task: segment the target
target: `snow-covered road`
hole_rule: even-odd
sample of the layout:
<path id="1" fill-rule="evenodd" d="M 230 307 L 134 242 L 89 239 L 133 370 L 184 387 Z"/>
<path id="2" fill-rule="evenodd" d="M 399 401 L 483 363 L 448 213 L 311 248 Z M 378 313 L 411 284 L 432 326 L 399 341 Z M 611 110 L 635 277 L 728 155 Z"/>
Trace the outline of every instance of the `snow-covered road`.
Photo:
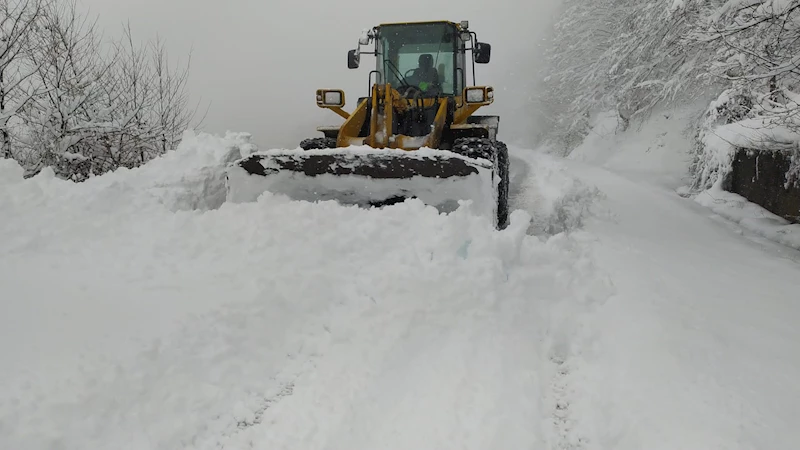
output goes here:
<path id="1" fill-rule="evenodd" d="M 797 425 L 800 414 L 800 354 L 794 346 L 800 339 L 800 252 L 752 236 L 664 186 L 635 181 L 606 169 L 564 160 L 569 173 L 598 188 L 605 196 L 596 206 L 598 215 L 587 220 L 585 230 L 597 238 L 593 261 L 613 279 L 614 294 L 585 320 L 588 346 L 577 349 L 576 373 L 570 383 L 582 391 L 573 417 L 598 449 L 647 449 L 724 448 L 738 449 L 795 448 L 800 438 Z"/>
<path id="2" fill-rule="evenodd" d="M 189 140 L 173 160 L 75 186 L 42 176 L 23 182 L 17 169 L 0 160 L 0 359 L 0 449 L 393 449 L 492 448 L 579 449 L 792 448 L 798 439 L 800 355 L 792 346 L 800 340 L 800 267 L 794 254 L 773 244 L 745 237 L 700 206 L 659 185 L 632 180 L 607 169 L 514 148 L 512 226 L 501 232 L 464 209 L 445 217 L 415 201 L 371 211 L 328 203 L 314 205 L 267 196 L 254 203 L 195 209 L 220 191 L 211 158 L 191 165 L 203 153 L 223 159 L 236 142 L 199 137 Z"/>

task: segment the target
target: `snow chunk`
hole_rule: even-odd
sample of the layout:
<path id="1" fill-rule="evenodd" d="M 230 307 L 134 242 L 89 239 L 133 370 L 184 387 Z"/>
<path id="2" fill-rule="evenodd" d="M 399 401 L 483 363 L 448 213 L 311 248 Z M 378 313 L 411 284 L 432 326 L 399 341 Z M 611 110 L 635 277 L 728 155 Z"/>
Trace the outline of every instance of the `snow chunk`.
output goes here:
<path id="1" fill-rule="evenodd" d="M 107 175 L 89 180 L 86 183 L 99 189 L 104 189 L 114 184 L 121 183 L 147 194 L 172 211 L 185 210 L 203 210 L 216 209 L 224 203 L 226 194 L 225 179 L 225 171 L 228 164 L 257 150 L 249 134 L 228 132 L 223 137 L 187 131 L 177 149 L 151 161 L 140 167 L 130 170 L 123 168 Z"/>
<path id="2" fill-rule="evenodd" d="M 521 180 L 513 179 L 512 185 L 518 184 L 516 196 L 510 199 L 514 205 L 532 213 L 531 225 L 528 232 L 537 235 L 555 235 L 561 233 L 576 231 L 583 227 L 585 220 L 596 213 L 594 209 L 598 199 L 603 198 L 603 194 L 594 186 L 586 184 L 569 172 L 561 159 L 547 153 L 543 149 L 535 150 L 523 150 L 512 147 L 512 155 L 521 160 L 531 167 L 535 167 L 535 173 L 529 173 Z"/>

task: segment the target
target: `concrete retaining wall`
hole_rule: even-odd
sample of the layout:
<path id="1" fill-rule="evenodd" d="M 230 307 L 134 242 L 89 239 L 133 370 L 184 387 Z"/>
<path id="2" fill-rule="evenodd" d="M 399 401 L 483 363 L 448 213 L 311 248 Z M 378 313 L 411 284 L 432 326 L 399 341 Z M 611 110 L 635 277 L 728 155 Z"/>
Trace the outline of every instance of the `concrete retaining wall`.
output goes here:
<path id="1" fill-rule="evenodd" d="M 791 166 L 792 151 L 764 151 L 741 149 L 737 151 L 733 165 L 733 171 L 727 184 L 728 190 L 744 197 L 750 201 L 763 207 L 773 213 L 795 223 L 800 223 L 800 180 L 796 180 L 787 187 L 786 176 Z"/>

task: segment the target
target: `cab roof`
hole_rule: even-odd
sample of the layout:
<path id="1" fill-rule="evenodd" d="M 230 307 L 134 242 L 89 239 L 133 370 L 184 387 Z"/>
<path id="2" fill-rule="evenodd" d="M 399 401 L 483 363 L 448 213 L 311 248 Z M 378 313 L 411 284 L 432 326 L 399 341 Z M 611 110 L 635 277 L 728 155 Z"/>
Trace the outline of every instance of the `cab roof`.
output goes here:
<path id="1" fill-rule="evenodd" d="M 448 24 L 454 26 L 460 30 L 461 28 L 460 23 L 456 23 L 451 21 L 443 20 L 438 21 L 415 21 L 403 22 L 383 23 L 377 26 L 379 27 L 386 26 L 409 25 L 432 24 Z"/>

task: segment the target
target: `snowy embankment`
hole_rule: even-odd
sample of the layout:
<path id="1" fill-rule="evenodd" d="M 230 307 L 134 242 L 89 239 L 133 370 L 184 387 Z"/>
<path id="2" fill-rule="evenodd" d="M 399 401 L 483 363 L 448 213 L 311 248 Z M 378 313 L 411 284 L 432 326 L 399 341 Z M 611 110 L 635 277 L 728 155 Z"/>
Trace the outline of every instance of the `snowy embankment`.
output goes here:
<path id="1" fill-rule="evenodd" d="M 616 114 L 601 114 L 595 119 L 592 130 L 584 143 L 570 154 L 569 159 L 605 168 L 632 180 L 669 188 L 685 196 L 689 195 L 687 186 L 690 182 L 688 168 L 692 160 L 689 150 L 692 144 L 686 128 L 696 113 L 698 106 L 654 114 L 652 119 L 639 126 L 624 133 L 618 133 Z M 800 225 L 793 224 L 736 194 L 724 191 L 717 182 L 707 189 L 691 196 L 696 202 L 741 227 L 743 233 L 753 234 L 796 249 L 800 250 Z M 730 171 L 736 147 L 757 148 L 778 143 L 789 144 L 797 141 L 798 136 L 780 127 L 770 126 L 759 120 L 749 120 L 716 128 L 714 132 L 706 135 L 704 140 L 707 150 L 706 178 L 715 178 L 717 173 Z"/>
<path id="2" fill-rule="evenodd" d="M 800 224 L 793 224 L 758 205 L 750 202 L 740 195 L 725 191 L 716 186 L 695 195 L 695 201 L 711 210 L 715 213 L 737 224 L 743 229 L 754 234 L 795 249 L 800 250 Z"/>
<path id="3" fill-rule="evenodd" d="M 553 422 L 558 407 L 551 388 L 557 373 L 551 354 L 569 346 L 570 331 L 579 324 L 569 305 L 601 302 L 611 293 L 607 280 L 592 262 L 591 238 L 581 233 L 543 238 L 527 235 L 530 214 L 516 211 L 507 230 L 495 231 L 489 217 L 472 214 L 467 207 L 445 216 L 415 200 L 375 211 L 324 203 L 293 202 L 268 194 L 249 204 L 220 203 L 220 163 L 252 150 L 244 136 L 213 137 L 202 135 L 188 137 L 178 151 L 138 169 L 120 171 L 77 184 L 56 180 L 48 170 L 26 181 L 15 164 L 0 160 L 0 361 L 0 449 L 77 449 L 404 448 L 556 447 L 570 434 L 566 419 Z M 554 191 L 547 202 L 560 200 Z"/>
<path id="4" fill-rule="evenodd" d="M 770 242 L 749 241 L 720 221 L 712 219 L 706 209 L 664 187 L 634 180 L 610 170 L 569 162 L 570 172 L 604 192 L 603 207 L 612 212 L 606 219 L 594 218 L 587 221 L 586 230 L 596 236 L 595 264 L 609 273 L 616 293 L 585 321 L 593 345 L 573 372 L 574 382 L 589 394 L 581 399 L 590 406 L 583 426 L 594 430 L 601 445 L 585 448 L 642 449 L 724 448 L 731 449 L 793 448 L 797 442 L 796 417 L 800 416 L 800 384 L 800 354 L 793 349 L 800 338 L 800 304 L 797 293 L 800 288 L 800 255 Z"/>
<path id="5" fill-rule="evenodd" d="M 743 239 L 742 232 L 693 201 L 680 197 L 674 190 L 682 185 L 691 141 L 680 133 L 686 121 L 679 114 L 659 115 L 639 128 L 620 133 L 599 131 L 565 163 L 567 172 L 604 193 L 593 207 L 598 212 L 585 220 L 585 230 L 598 238 L 594 248 L 595 263 L 613 279 L 614 295 L 585 316 L 583 329 L 592 344 L 573 358 L 564 377 L 564 384 L 582 389 L 575 427 L 591 438 L 592 444 L 576 448 L 651 449 L 718 448 L 738 449 L 793 448 L 797 443 L 796 417 L 800 417 L 800 384 L 800 355 L 793 347 L 800 339 L 800 304 L 797 293 L 800 288 L 800 253 L 762 239 Z"/>
<path id="6" fill-rule="evenodd" d="M 745 120 L 716 127 L 705 135 L 703 141 L 706 151 L 705 173 L 701 175 L 711 186 L 693 197 L 697 202 L 754 234 L 796 249 L 800 250 L 800 224 L 794 224 L 756 204 L 750 202 L 742 196 L 722 190 L 723 177 L 718 174 L 731 173 L 737 148 L 743 148 L 767 151 L 774 149 L 798 148 L 800 144 L 800 134 L 766 118 Z M 716 181 L 710 183 L 715 177 Z"/>

